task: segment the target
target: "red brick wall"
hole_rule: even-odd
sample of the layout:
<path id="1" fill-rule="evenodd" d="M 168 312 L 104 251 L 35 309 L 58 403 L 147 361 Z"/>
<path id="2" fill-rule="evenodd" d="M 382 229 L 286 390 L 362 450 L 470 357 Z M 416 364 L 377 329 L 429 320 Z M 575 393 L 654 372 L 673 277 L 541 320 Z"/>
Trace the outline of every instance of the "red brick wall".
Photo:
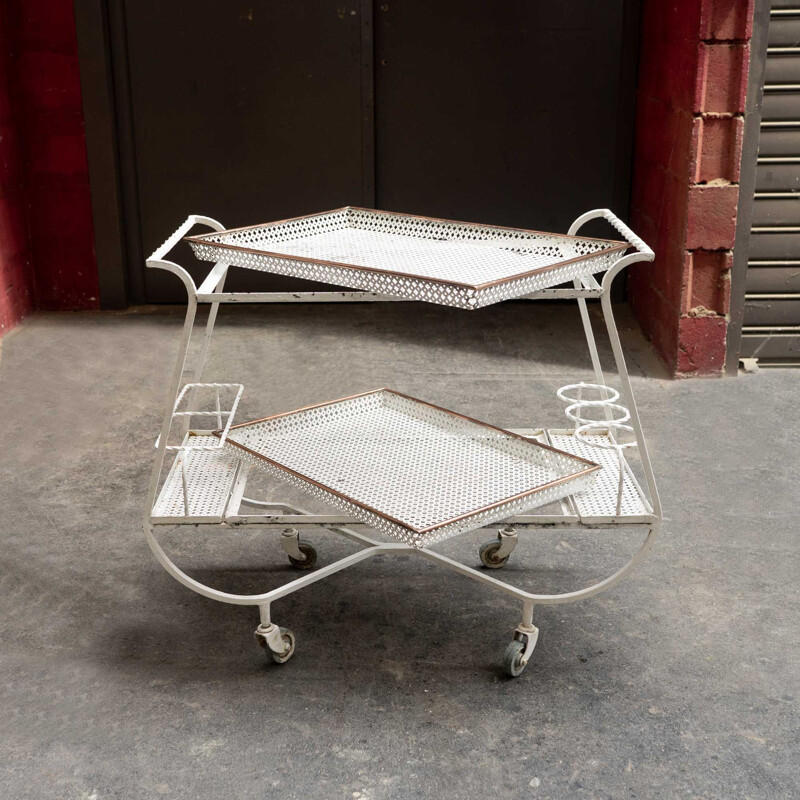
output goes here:
<path id="1" fill-rule="evenodd" d="M 730 293 L 730 272 L 735 232 L 744 107 L 754 0 L 645 0 L 643 7 L 631 218 L 633 227 L 657 252 L 654 264 L 634 269 L 629 280 L 629 297 L 639 321 L 673 374 L 721 374 L 724 364 Z"/>
<path id="2" fill-rule="evenodd" d="M 10 326 L 32 306 L 42 309 L 89 309 L 98 307 L 98 285 L 77 54 L 77 47 L 72 0 L 39 0 L 35 4 L 24 0 L 0 0 L 4 57 L 2 80 L 8 97 L 0 121 L 13 110 L 16 169 L 12 178 L 3 173 L 3 198 L 7 179 L 17 188 L 13 204 L 17 232 L 27 226 L 28 272 L 18 285 L 26 285 L 29 299 L 26 308 L 17 303 L 7 317 Z M 14 248 L 0 237 L 0 265 L 11 259 Z M 7 282 L 7 267 L 1 266 L 0 281 Z"/>

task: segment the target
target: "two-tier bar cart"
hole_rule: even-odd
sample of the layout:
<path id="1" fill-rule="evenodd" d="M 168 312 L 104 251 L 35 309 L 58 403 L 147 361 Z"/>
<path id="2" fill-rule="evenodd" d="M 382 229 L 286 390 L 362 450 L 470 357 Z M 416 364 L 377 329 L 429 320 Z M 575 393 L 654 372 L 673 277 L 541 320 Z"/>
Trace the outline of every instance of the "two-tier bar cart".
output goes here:
<path id="1" fill-rule="evenodd" d="M 256 638 L 278 664 L 289 660 L 295 649 L 295 634 L 271 622 L 272 602 L 379 553 L 414 553 L 521 601 L 522 616 L 504 656 L 507 674 L 518 676 L 529 661 L 539 635 L 532 618 L 535 604 L 560 604 L 585 599 L 615 585 L 643 559 L 654 543 L 663 516 L 612 310 L 610 291 L 613 278 L 631 263 L 653 260 L 653 251 L 607 208 L 579 216 L 565 235 L 442 220 L 346 206 L 334 211 L 229 231 L 212 218 L 191 215 L 147 261 L 147 266 L 168 270 L 182 280 L 188 295 L 187 312 L 156 451 L 145 511 L 144 534 L 157 559 L 176 580 L 205 597 L 261 610 Z M 557 395 L 566 405 L 565 428 L 506 431 L 385 388 L 249 422 L 233 424 L 243 385 L 202 381 L 219 304 L 336 301 L 420 300 L 469 310 L 516 298 L 577 300 L 594 373 L 593 380 L 562 387 Z M 279 528 L 286 556 L 304 574 L 279 588 L 253 595 L 232 594 L 204 585 L 179 568 L 156 540 L 156 529 L 169 525 Z M 530 593 L 497 579 L 490 571 L 504 566 L 517 543 L 519 530 L 533 528 L 606 529 L 619 526 L 640 531 L 644 540 L 632 558 L 614 574 L 583 589 L 557 594 Z M 354 289 L 346 292 L 230 292 L 223 289 L 230 266 L 294 276 Z M 310 513 L 293 504 L 248 497 L 248 478 L 255 469 L 281 478 L 331 507 L 327 513 Z M 485 526 L 498 534 L 479 549 L 481 568 L 465 565 L 431 549 L 441 540 Z M 361 545 L 362 549 L 331 564 L 317 567 L 317 550 L 298 533 L 311 528 L 331 530 Z M 587 304 L 590 298 L 599 298 L 618 374 L 619 390 L 606 384 Z M 165 256 L 198 224 L 212 232 L 186 237 L 199 259 L 214 263 L 199 287 L 185 269 Z M 625 241 L 579 237 L 581 226 L 594 218 L 605 218 Z M 190 378 L 188 357 L 198 304 L 211 305 Z M 376 531 L 395 541 L 374 539 Z M 630 455 L 639 452 L 635 470 Z"/>

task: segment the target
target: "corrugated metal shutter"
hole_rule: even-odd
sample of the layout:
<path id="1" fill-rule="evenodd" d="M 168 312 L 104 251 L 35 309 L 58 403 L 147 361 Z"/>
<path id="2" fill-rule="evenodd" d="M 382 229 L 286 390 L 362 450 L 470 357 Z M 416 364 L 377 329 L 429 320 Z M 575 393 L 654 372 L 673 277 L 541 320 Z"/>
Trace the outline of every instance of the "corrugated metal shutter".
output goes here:
<path id="1" fill-rule="evenodd" d="M 741 357 L 758 357 L 761 362 L 800 363 L 800 0 L 774 0 L 771 9 L 752 229 L 747 275 Z"/>

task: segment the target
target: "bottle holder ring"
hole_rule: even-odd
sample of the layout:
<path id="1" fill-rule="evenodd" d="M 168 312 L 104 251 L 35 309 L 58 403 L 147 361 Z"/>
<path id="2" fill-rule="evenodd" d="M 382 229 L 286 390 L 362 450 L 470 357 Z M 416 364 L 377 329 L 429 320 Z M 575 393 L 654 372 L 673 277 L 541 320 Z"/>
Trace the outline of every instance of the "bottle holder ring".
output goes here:
<path id="1" fill-rule="evenodd" d="M 596 437 L 600 428 L 616 431 L 622 431 L 626 433 L 633 433 L 633 427 L 621 421 L 612 420 L 610 421 L 599 421 L 580 425 L 575 430 L 574 434 L 577 439 L 590 446 L 619 451 L 629 448 L 637 446 L 636 440 L 621 443 L 609 437 L 604 440 L 595 439 L 590 441 L 587 437 L 591 435 Z"/>
<path id="2" fill-rule="evenodd" d="M 625 449 L 637 446 L 636 438 L 629 442 L 618 442 L 614 433 L 634 433 L 633 427 L 627 424 L 631 418 L 629 409 L 618 403 L 619 393 L 614 389 L 602 384 L 581 383 L 565 385 L 556 391 L 559 399 L 570 404 L 565 409 L 565 415 L 575 424 L 574 437 L 585 445 L 615 451 L 617 456 L 617 465 L 618 473 L 616 510 L 617 516 L 621 513 L 624 479 L 627 466 L 623 453 Z M 601 418 L 594 418 L 589 414 L 594 414 Z"/>
<path id="3" fill-rule="evenodd" d="M 587 445 L 612 449 L 619 449 L 635 446 L 636 442 L 617 443 L 612 434 L 606 441 L 589 441 L 586 437 L 592 433 L 596 436 L 600 430 L 616 431 L 633 432 L 632 426 L 626 424 L 630 419 L 630 412 L 626 407 L 616 402 L 619 398 L 619 393 L 611 387 L 601 384 L 591 384 L 583 382 L 564 386 L 557 391 L 558 398 L 570 404 L 565 408 L 565 415 L 576 425 L 575 436 Z M 601 412 L 604 418 L 589 416 L 590 412 Z"/>
<path id="4" fill-rule="evenodd" d="M 593 384 L 582 382 L 574 384 L 570 384 L 563 386 L 557 390 L 557 396 L 563 401 L 570 404 L 578 403 L 586 405 L 602 405 L 616 402 L 619 398 L 619 392 L 613 388 L 603 384 Z M 593 399 L 585 396 L 585 392 L 592 393 L 597 393 L 606 396 Z M 567 393 L 575 390 L 578 396 L 569 396 Z"/>

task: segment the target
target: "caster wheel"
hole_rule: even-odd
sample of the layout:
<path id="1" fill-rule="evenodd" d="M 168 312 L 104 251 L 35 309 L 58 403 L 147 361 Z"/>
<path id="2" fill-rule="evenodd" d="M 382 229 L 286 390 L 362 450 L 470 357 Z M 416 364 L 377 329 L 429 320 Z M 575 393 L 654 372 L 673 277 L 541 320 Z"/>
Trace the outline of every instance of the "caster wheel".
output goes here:
<path id="1" fill-rule="evenodd" d="M 295 649 L 295 635 L 291 630 L 281 627 L 280 630 L 282 640 L 288 645 L 288 649 L 283 654 L 279 654 L 269 651 L 274 662 L 282 664 L 290 659 L 294 653 Z"/>
<path id="2" fill-rule="evenodd" d="M 493 540 L 482 545 L 479 550 L 479 556 L 481 561 L 484 566 L 490 569 L 497 569 L 505 566 L 508 561 L 509 555 L 502 558 L 496 558 L 495 553 L 499 550 L 501 543 L 497 540 Z"/>
<path id="3" fill-rule="evenodd" d="M 305 555 L 305 560 L 301 561 L 296 559 L 292 556 L 288 556 L 289 560 L 293 567 L 302 570 L 312 569 L 316 565 L 317 559 L 317 551 L 309 542 L 301 541 L 298 544 L 299 550 Z"/>
<path id="4" fill-rule="evenodd" d="M 515 639 L 510 642 L 506 649 L 504 659 L 504 666 L 506 674 L 512 677 L 518 677 L 527 666 L 521 663 L 522 658 L 525 648 L 525 643 Z"/>
<path id="5" fill-rule="evenodd" d="M 284 663 L 291 658 L 295 650 L 295 635 L 289 628 L 279 628 L 283 642 L 288 645 L 288 649 L 282 654 L 276 653 L 270 649 L 266 641 L 263 636 L 257 634 L 256 638 L 260 646 L 269 652 L 272 659 L 277 663 Z"/>

